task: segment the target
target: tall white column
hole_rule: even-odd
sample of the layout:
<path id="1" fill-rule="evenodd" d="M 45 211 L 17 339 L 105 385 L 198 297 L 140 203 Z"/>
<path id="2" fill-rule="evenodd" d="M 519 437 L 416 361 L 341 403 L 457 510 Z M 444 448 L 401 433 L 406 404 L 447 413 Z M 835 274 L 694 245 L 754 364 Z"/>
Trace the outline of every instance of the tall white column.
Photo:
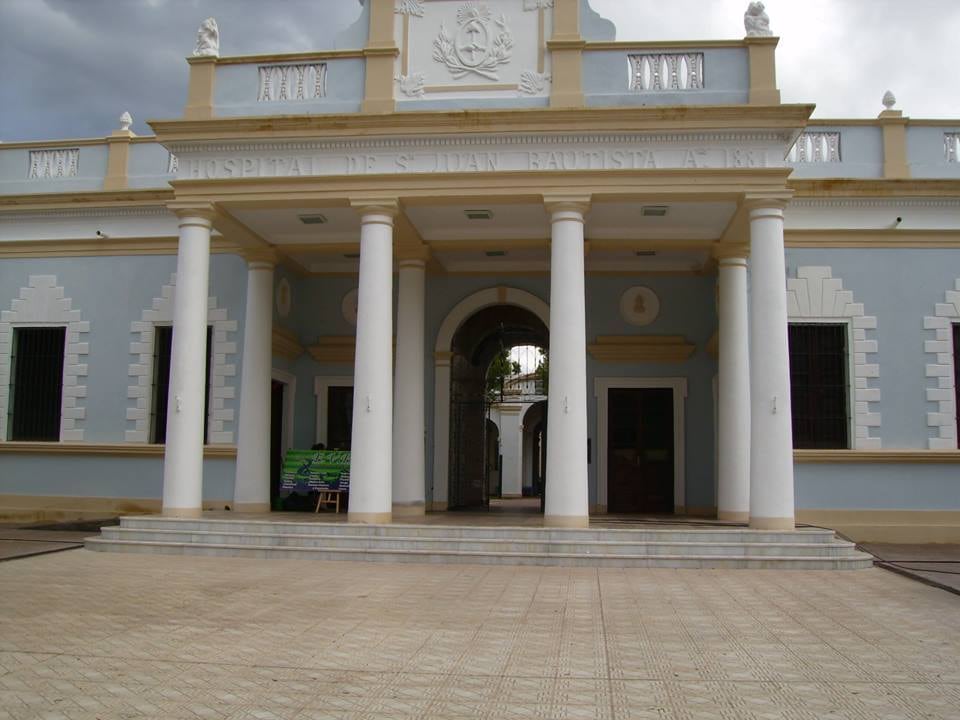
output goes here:
<path id="1" fill-rule="evenodd" d="M 742 255 L 719 258 L 719 340 L 718 427 L 718 519 L 745 523 L 749 520 L 750 502 L 750 390 L 746 259 Z"/>
<path id="2" fill-rule="evenodd" d="M 352 522 L 371 523 L 391 522 L 392 517 L 392 428 L 393 388 L 392 384 L 393 320 L 393 221 L 395 209 L 391 207 L 361 205 L 361 241 L 354 381 L 353 417 L 351 447 L 351 478 L 348 520 Z"/>
<path id="3" fill-rule="evenodd" d="M 247 290 L 244 329 L 238 443 L 234 495 L 234 510 L 241 512 L 265 512 L 270 510 L 271 373 L 272 367 L 272 307 L 274 264 L 272 257 L 248 256 Z"/>
<path id="4" fill-rule="evenodd" d="M 751 411 L 750 494 L 750 527 L 760 529 L 791 529 L 795 526 L 792 430 L 783 223 L 783 211 L 780 206 L 757 207 L 750 212 L 751 252 L 751 302 L 750 379 Z"/>
<path id="5" fill-rule="evenodd" d="M 416 516 L 425 514 L 425 409 L 424 405 L 425 341 L 425 261 L 420 259 L 404 259 L 399 262 L 396 366 L 394 390 L 393 459 L 393 514 L 400 516 Z"/>
<path id="6" fill-rule="evenodd" d="M 180 214 L 176 288 L 175 292 L 165 452 L 164 457 L 162 513 L 166 515 L 182 517 L 197 517 L 201 515 L 204 430 L 208 282 L 211 224 L 212 213 L 205 211 L 185 211 Z"/>
<path id="7" fill-rule="evenodd" d="M 584 214 L 587 208 L 586 203 L 562 202 L 548 205 L 551 215 L 551 263 L 548 424 L 545 512 L 545 524 L 553 526 L 586 527 L 589 522 L 587 439 L 585 301 L 584 268 Z"/>

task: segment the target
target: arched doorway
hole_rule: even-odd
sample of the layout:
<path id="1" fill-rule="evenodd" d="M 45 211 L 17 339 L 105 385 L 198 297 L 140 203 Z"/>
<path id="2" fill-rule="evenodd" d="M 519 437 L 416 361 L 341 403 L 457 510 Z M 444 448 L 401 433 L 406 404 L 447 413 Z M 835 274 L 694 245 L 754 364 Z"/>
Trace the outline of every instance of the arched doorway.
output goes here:
<path id="1" fill-rule="evenodd" d="M 540 298 L 524 290 L 505 287 L 491 287 L 474 293 L 460 301 L 447 315 L 441 324 L 435 345 L 434 406 L 433 480 L 431 490 L 431 505 L 434 510 L 444 510 L 450 508 L 451 460 L 452 455 L 451 430 L 453 426 L 451 396 L 454 352 L 453 347 L 454 336 L 469 318 L 487 308 L 507 306 L 525 309 L 542 324 L 544 338 L 549 321 L 549 306 Z"/>
<path id="2" fill-rule="evenodd" d="M 513 347 L 528 346 L 546 347 L 548 342 L 546 325 L 531 310 L 511 305 L 495 305 L 477 311 L 463 322 L 454 334 L 451 344 L 450 369 L 450 398 L 449 509 L 478 509 L 488 507 L 491 469 L 487 435 L 491 405 L 495 404 L 501 409 L 502 435 L 510 434 L 511 458 L 504 457 L 501 479 L 515 478 L 517 486 L 513 494 L 518 496 L 522 469 L 522 442 L 520 420 L 522 405 L 519 396 L 515 402 L 503 394 L 503 370 L 497 376 L 496 369 L 503 364 L 510 365 L 509 352 Z"/>

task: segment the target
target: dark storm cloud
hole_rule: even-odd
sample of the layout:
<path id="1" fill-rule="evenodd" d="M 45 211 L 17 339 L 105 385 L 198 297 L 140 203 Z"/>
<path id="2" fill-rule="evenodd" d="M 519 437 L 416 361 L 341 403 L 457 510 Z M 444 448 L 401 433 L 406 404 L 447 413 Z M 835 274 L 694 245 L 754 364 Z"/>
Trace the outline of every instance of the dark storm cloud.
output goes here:
<path id="1" fill-rule="evenodd" d="M 0 141 L 105 136 L 118 127 L 117 117 L 126 110 L 135 117 L 134 132 L 149 134 L 145 120 L 178 117 L 185 103 L 188 69 L 185 59 L 193 51 L 198 26 L 208 15 L 217 18 L 221 35 L 221 54 L 228 55 L 330 49 L 337 34 L 348 27 L 360 14 L 357 0 L 0 0 L 0 67 L 5 68 L 0 90 Z"/>

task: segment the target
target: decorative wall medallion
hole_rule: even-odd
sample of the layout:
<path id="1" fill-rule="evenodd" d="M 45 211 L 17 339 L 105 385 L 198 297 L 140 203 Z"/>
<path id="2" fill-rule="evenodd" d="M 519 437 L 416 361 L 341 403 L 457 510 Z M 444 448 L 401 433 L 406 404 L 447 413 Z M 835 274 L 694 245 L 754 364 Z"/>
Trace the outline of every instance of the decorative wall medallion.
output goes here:
<path id="1" fill-rule="evenodd" d="M 292 305 L 292 292 L 291 287 L 287 278 L 282 278 L 278 284 L 276 292 L 276 305 L 278 313 L 281 318 L 287 318 L 290 313 Z"/>
<path id="2" fill-rule="evenodd" d="M 471 73 L 496 81 L 500 79 L 497 70 L 498 66 L 509 62 L 512 56 L 513 38 L 507 27 L 505 14 L 494 19 L 488 6 L 474 2 L 463 4 L 457 11 L 457 23 L 459 27 L 453 36 L 448 33 L 445 25 L 441 23 L 439 36 L 434 40 L 434 60 L 447 66 L 453 78 L 458 80 Z"/>
<path id="3" fill-rule="evenodd" d="M 356 326 L 357 322 L 358 294 L 358 288 L 354 288 L 347 293 L 343 298 L 341 308 L 344 319 L 352 325 Z"/>
<path id="4" fill-rule="evenodd" d="M 658 317 L 660 305 L 658 297 L 649 287 L 638 286 L 626 290 L 620 298 L 620 313 L 624 320 L 631 325 L 644 326 L 651 324 Z"/>

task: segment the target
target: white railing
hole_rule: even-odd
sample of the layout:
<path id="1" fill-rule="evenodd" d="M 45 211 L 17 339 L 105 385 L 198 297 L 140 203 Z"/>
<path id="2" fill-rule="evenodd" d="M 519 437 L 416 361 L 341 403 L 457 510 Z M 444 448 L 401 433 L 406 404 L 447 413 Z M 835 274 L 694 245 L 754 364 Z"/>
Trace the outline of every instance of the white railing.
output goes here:
<path id="1" fill-rule="evenodd" d="M 40 179 L 78 176 L 79 148 L 55 148 L 57 149 L 31 150 L 29 154 L 29 164 L 28 179 Z"/>
<path id="2" fill-rule="evenodd" d="M 704 60 L 703 53 L 642 53 L 644 54 L 629 54 L 630 78 L 630 90 L 645 92 L 686 91 L 704 89 Z"/>
<path id="3" fill-rule="evenodd" d="M 944 134 L 945 155 L 947 162 L 954 163 L 960 162 L 960 132 L 952 132 Z"/>
<path id="4" fill-rule="evenodd" d="M 258 102 L 268 102 L 307 100 L 321 98 L 326 95 L 326 62 L 305 64 L 269 65 L 259 66 L 259 83 Z"/>
<path id="5" fill-rule="evenodd" d="M 801 134 L 793 147 L 788 154 L 787 161 L 793 163 L 825 163 L 841 162 L 840 137 L 840 132 L 806 132 Z"/>

